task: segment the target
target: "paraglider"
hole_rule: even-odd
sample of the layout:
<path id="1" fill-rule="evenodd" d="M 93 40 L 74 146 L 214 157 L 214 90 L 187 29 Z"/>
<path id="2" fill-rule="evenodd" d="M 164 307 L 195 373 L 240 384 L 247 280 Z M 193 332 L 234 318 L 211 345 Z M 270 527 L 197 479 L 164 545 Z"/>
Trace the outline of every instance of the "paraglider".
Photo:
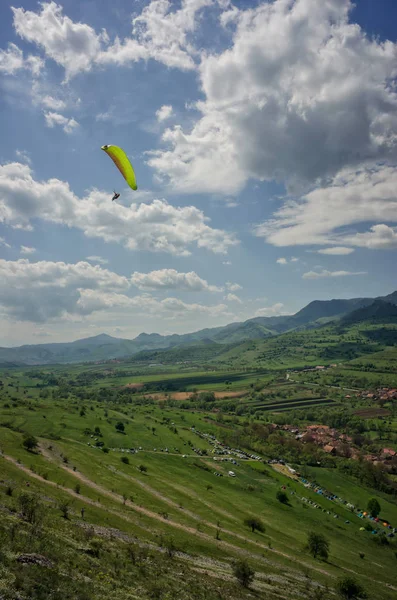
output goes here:
<path id="1" fill-rule="evenodd" d="M 131 189 L 137 190 L 137 186 L 135 173 L 130 161 L 127 156 L 124 150 L 118 146 L 112 145 L 105 145 L 100 148 L 108 154 L 115 164 Z M 120 197 L 120 194 L 114 192 L 114 197 L 113 195 L 112 201 Z"/>

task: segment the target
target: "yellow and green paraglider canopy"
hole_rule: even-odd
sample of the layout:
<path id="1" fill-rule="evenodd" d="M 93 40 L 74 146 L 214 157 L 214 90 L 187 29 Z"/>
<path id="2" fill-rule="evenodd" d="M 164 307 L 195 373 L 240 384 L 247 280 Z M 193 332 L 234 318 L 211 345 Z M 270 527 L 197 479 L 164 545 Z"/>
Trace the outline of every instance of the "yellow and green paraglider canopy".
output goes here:
<path id="1" fill-rule="evenodd" d="M 100 148 L 108 154 L 123 176 L 127 183 L 133 190 L 137 190 L 137 185 L 136 180 L 135 173 L 130 161 L 127 156 L 127 155 L 123 149 L 115 145 L 105 145 Z"/>

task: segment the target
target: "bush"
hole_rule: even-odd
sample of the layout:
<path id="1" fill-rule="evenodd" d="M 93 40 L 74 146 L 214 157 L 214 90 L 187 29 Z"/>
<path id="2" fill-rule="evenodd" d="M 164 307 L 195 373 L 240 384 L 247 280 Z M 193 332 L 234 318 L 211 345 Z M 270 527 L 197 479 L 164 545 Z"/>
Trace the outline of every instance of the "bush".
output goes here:
<path id="1" fill-rule="evenodd" d="M 278 491 L 276 495 L 277 500 L 281 503 L 286 504 L 290 503 L 289 502 L 286 492 L 282 491 Z"/>
<path id="2" fill-rule="evenodd" d="M 368 503 L 367 508 L 368 512 L 370 513 L 372 517 L 377 518 L 381 510 L 380 504 L 376 498 L 371 498 Z"/>
<path id="3" fill-rule="evenodd" d="M 244 524 L 251 528 L 252 532 L 255 532 L 255 530 L 260 531 L 258 532 L 264 533 L 265 531 L 265 527 L 263 523 L 259 518 L 254 517 L 250 517 L 246 519 L 245 518 Z"/>
<path id="4" fill-rule="evenodd" d="M 128 465 L 129 463 L 129 458 L 125 456 L 122 456 L 121 458 L 121 462 Z"/>
<path id="5" fill-rule="evenodd" d="M 141 464 L 140 466 L 139 464 L 138 470 L 139 468 L 140 472 L 144 472 L 146 473 L 148 469 L 145 465 Z"/>
<path id="6" fill-rule="evenodd" d="M 336 587 L 337 592 L 340 597 L 346 600 L 356 600 L 363 599 L 367 598 L 367 594 L 359 582 L 352 577 L 347 576 L 338 580 Z"/>
<path id="7" fill-rule="evenodd" d="M 76 494 L 80 494 L 81 488 L 80 484 L 78 482 L 75 486 L 75 490 Z"/>
<path id="8" fill-rule="evenodd" d="M 308 549 L 310 553 L 315 558 L 318 556 L 326 560 L 328 558 L 329 550 L 329 543 L 327 539 L 321 534 L 314 532 L 308 532 Z"/>
<path id="9" fill-rule="evenodd" d="M 125 429 L 125 427 L 123 423 L 122 422 L 118 422 L 115 426 L 116 430 L 121 433 L 123 433 Z"/>
<path id="10" fill-rule="evenodd" d="M 234 562 L 232 569 L 233 569 L 233 573 L 236 578 L 242 586 L 248 588 L 254 579 L 255 575 L 255 572 L 246 560 L 239 560 Z"/>
<path id="11" fill-rule="evenodd" d="M 38 442 L 36 438 L 33 435 L 25 434 L 22 444 L 25 449 L 31 452 L 33 452 L 38 446 Z"/>
<path id="12" fill-rule="evenodd" d="M 69 519 L 69 503 L 67 502 L 62 502 L 59 506 L 59 508 L 62 514 L 62 517 L 67 520 Z"/>
<path id="13" fill-rule="evenodd" d="M 27 493 L 22 493 L 18 499 L 18 503 L 21 514 L 23 519 L 33 525 L 37 525 L 42 521 L 43 517 L 43 508 L 37 496 Z"/>

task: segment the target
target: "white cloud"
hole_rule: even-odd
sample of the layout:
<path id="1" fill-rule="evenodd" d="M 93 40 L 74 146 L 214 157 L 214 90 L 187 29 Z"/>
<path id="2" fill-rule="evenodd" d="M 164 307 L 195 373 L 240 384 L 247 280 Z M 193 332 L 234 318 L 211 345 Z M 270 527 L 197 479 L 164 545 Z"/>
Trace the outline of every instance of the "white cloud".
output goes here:
<path id="1" fill-rule="evenodd" d="M 74 130 L 79 127 L 79 123 L 73 118 L 68 118 L 58 113 L 53 112 L 49 111 L 50 112 L 44 112 L 46 123 L 48 127 L 52 128 L 57 125 L 62 127 L 65 133 L 69 134 L 73 133 Z"/>
<path id="2" fill-rule="evenodd" d="M 354 248 L 350 248 L 341 246 L 334 246 L 336 247 L 325 248 L 318 250 L 317 253 L 327 255 L 348 255 L 354 252 Z"/>
<path id="3" fill-rule="evenodd" d="M 345 246 L 365 246 L 370 237 L 379 241 L 379 235 L 390 233 L 386 223 L 397 221 L 397 203 L 395 190 L 397 189 L 397 166 L 379 165 L 374 167 L 357 170 L 346 170 L 337 175 L 327 186 L 317 188 L 297 200 L 287 200 L 271 219 L 257 226 L 255 230 L 256 235 L 265 238 L 268 243 L 278 246 L 335 244 Z M 364 238 L 351 233 L 352 226 L 371 222 L 379 223 Z M 344 230 L 349 225 L 349 231 Z"/>
<path id="4" fill-rule="evenodd" d="M 183 273 L 179 272 L 174 269 L 163 269 L 147 273 L 134 272 L 131 278 L 131 283 L 141 290 L 157 290 L 170 289 L 184 291 L 198 291 L 221 292 L 222 288 L 209 284 L 206 280 L 201 278 L 194 272 Z"/>
<path id="5" fill-rule="evenodd" d="M 389 41 L 384 42 L 368 37 L 359 25 L 349 22 L 350 0 L 274 0 L 246 10 L 234 11 L 235 29 L 231 30 L 232 40 L 227 49 L 219 54 L 203 53 L 199 70 L 204 99 L 196 104 L 201 116 L 189 132 L 177 126 L 164 132 L 163 139 L 167 149 L 154 152 L 148 163 L 177 191 L 195 192 L 200 191 L 228 194 L 239 191 L 249 179 L 288 181 L 291 190 L 336 174 L 341 168 L 357 166 L 368 161 L 395 160 L 397 153 L 397 97 L 393 83 L 396 70 L 397 45 Z"/>
<path id="6" fill-rule="evenodd" d="M 17 34 L 26 41 L 34 43 L 43 49 L 46 55 L 64 68 L 67 78 L 71 77 L 82 71 L 88 71 L 101 49 L 101 44 L 108 40 L 106 33 L 97 34 L 93 28 L 86 24 L 73 22 L 70 18 L 62 14 L 62 7 L 53 1 L 41 3 L 41 12 L 36 13 L 32 11 L 11 7 L 14 14 L 14 27 Z"/>
<path id="7" fill-rule="evenodd" d="M 129 285 L 128 279 L 97 266 L 93 266 L 85 262 L 74 264 L 44 261 L 32 263 L 25 259 L 14 261 L 0 260 L 0 305 L 12 318 L 37 322 L 44 322 L 52 318 L 60 317 L 68 313 L 72 314 L 81 312 L 78 303 L 82 293 L 87 288 L 97 294 L 100 290 L 121 290 L 128 289 Z"/>
<path id="8" fill-rule="evenodd" d="M 66 107 L 66 102 L 60 99 L 47 94 L 41 98 L 41 102 L 44 107 L 50 109 L 54 111 L 64 110 Z"/>
<path id="9" fill-rule="evenodd" d="M 238 291 L 243 289 L 242 286 L 236 283 L 227 282 L 226 285 L 227 289 L 232 292 Z"/>
<path id="10" fill-rule="evenodd" d="M 15 74 L 18 70 L 27 70 L 31 72 L 33 76 L 38 76 L 45 63 L 39 57 L 31 55 L 24 59 L 23 51 L 16 45 L 11 42 L 8 46 L 7 50 L 0 50 L 0 73 L 11 75 Z"/>
<path id="11" fill-rule="evenodd" d="M 0 246 L 6 247 L 7 248 L 11 248 L 10 244 L 8 244 L 6 240 L 2 237 L 0 237 Z"/>
<path id="12" fill-rule="evenodd" d="M 27 164 L 29 165 L 31 164 L 31 160 L 30 156 L 28 152 L 23 150 L 17 150 L 16 149 L 15 154 L 19 160 L 21 160 Z"/>
<path id="13" fill-rule="evenodd" d="M 330 271 L 324 269 L 320 271 L 310 271 L 303 274 L 302 277 L 304 279 L 315 279 L 332 277 L 344 277 L 349 276 L 364 275 L 368 272 L 353 272 L 341 270 L 342 271 Z"/>
<path id="14" fill-rule="evenodd" d="M 29 166 L 18 163 L 0 165 L 0 221 L 19 228 L 31 227 L 30 220 L 36 219 L 77 228 L 83 231 L 86 236 L 123 244 L 127 248 L 133 250 L 137 249 L 188 256 L 192 245 L 209 250 L 215 253 L 226 254 L 229 247 L 238 243 L 234 235 L 220 229 L 211 228 L 208 224 L 209 220 L 202 211 L 193 206 L 175 207 L 162 200 L 155 200 L 149 203 L 136 203 L 126 206 L 110 202 L 108 193 L 93 190 L 86 197 L 79 199 L 71 190 L 68 183 L 55 179 L 40 182 L 33 178 L 33 173 Z"/>
<path id="15" fill-rule="evenodd" d="M 188 319 L 200 314 L 210 317 L 231 316 L 224 304 L 211 305 L 189 304 L 172 297 L 159 301 L 148 294 L 131 297 L 126 295 L 132 283 L 125 277 L 112 272 L 97 265 L 93 266 L 86 262 L 71 263 L 42 261 L 33 263 L 26 259 L 11 261 L 0 259 L 0 305 L 3 315 L 14 321 L 29 321 L 35 323 L 57 322 L 62 319 L 72 322 L 79 321 L 90 316 L 99 311 L 106 311 L 107 318 L 111 315 L 123 317 L 123 310 L 130 316 L 154 316 L 166 319 Z"/>
<path id="16" fill-rule="evenodd" d="M 287 263 L 287 259 L 282 257 L 282 258 L 277 259 L 276 262 L 277 264 L 286 265 Z"/>
<path id="17" fill-rule="evenodd" d="M 223 261 L 222 264 L 226 266 L 231 266 L 232 264 L 232 262 L 230 261 Z"/>
<path id="18" fill-rule="evenodd" d="M 148 316 L 153 315 L 159 316 L 165 319 L 183 319 L 188 318 L 194 315 L 203 314 L 211 317 L 228 316 L 227 306 L 223 304 L 207 306 L 195 303 L 191 304 L 186 303 L 176 298 L 171 297 L 160 301 L 149 295 L 144 295 L 132 297 L 117 293 L 111 292 L 97 292 L 93 290 L 86 289 L 81 292 L 78 302 L 78 308 L 82 314 L 89 314 L 103 310 L 107 311 L 116 309 L 129 311 L 134 310 L 136 315 Z"/>
<path id="19" fill-rule="evenodd" d="M 86 257 L 86 258 L 87 261 L 96 263 L 101 264 L 108 264 L 109 262 L 109 260 L 101 257 L 102 256 L 100 256 L 95 255 Z"/>
<path id="20" fill-rule="evenodd" d="M 104 64 L 114 63 L 121 65 L 143 60 L 153 59 L 169 67 L 184 70 L 191 70 L 196 68 L 194 57 L 199 54 L 195 49 L 190 39 L 197 27 L 199 14 L 202 9 L 213 4 L 213 0 L 182 0 L 180 8 L 173 10 L 175 4 L 170 0 L 152 0 L 132 22 L 133 26 L 132 37 L 121 41 L 119 38 L 96 58 L 98 62 Z"/>
<path id="21" fill-rule="evenodd" d="M 242 304 L 242 300 L 236 295 L 232 293 L 228 293 L 224 298 L 226 300 L 230 302 L 236 302 L 240 304 Z"/>
<path id="22" fill-rule="evenodd" d="M 25 40 L 35 44 L 44 50 L 46 56 L 64 68 L 67 80 L 81 72 L 88 71 L 95 65 L 128 65 L 137 61 L 153 59 L 169 67 L 185 70 L 195 69 L 199 53 L 193 45 L 193 37 L 199 22 L 200 12 L 203 8 L 213 6 L 212 0 L 182 0 L 180 8 L 174 10 L 174 4 L 169 0 L 152 0 L 139 15 L 132 19 L 132 36 L 122 40 L 118 37 L 111 43 L 105 29 L 99 35 L 89 24 L 74 22 L 67 16 L 63 14 L 63 7 L 52 1 L 41 3 L 41 10 L 37 12 L 12 7 L 14 15 L 14 27 L 17 34 Z"/>
<path id="23" fill-rule="evenodd" d="M 171 105 L 162 105 L 160 109 L 156 111 L 156 117 L 159 122 L 162 122 L 170 118 L 173 114 L 173 110 Z"/>
<path id="24" fill-rule="evenodd" d="M 265 307 L 257 310 L 255 314 L 256 317 L 266 317 L 279 316 L 285 314 L 286 314 L 284 310 L 284 304 L 282 303 L 275 303 L 275 304 L 269 307 Z"/>
<path id="25" fill-rule="evenodd" d="M 372 249 L 393 249 L 397 248 L 397 227 L 391 227 L 385 224 L 379 224 L 371 227 L 370 230 L 364 233 L 357 233 L 350 237 L 346 235 L 346 239 L 356 246 Z M 396 204 L 396 210 L 397 208 L 397 202 Z"/>
<path id="26" fill-rule="evenodd" d="M 36 252 L 36 248 L 32 247 L 28 247 L 23 245 L 21 245 L 20 249 L 20 253 L 26 255 L 34 254 Z"/>
<path id="27" fill-rule="evenodd" d="M 292 257 L 290 260 L 290 262 L 295 263 L 293 262 L 298 262 L 299 260 L 300 259 L 296 257 Z"/>

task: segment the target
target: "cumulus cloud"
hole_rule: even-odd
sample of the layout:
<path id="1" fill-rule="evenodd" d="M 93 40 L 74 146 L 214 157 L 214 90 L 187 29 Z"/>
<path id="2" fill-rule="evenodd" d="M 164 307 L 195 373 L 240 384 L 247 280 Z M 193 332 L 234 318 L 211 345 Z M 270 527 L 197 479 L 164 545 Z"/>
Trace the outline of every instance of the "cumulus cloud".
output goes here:
<path id="1" fill-rule="evenodd" d="M 192 245 L 209 250 L 215 253 L 226 254 L 229 247 L 238 244 L 235 236 L 223 230 L 209 227 L 209 220 L 202 211 L 193 206 L 175 207 L 162 200 L 155 200 L 149 203 L 135 203 L 130 206 L 117 205 L 109 202 L 109 194 L 94 189 L 85 197 L 80 199 L 71 190 L 68 183 L 55 179 L 44 181 L 35 180 L 30 166 L 19 163 L 0 164 L 0 221 L 13 227 L 24 228 L 32 228 L 30 221 L 36 219 L 77 228 L 83 231 L 86 236 L 119 243 L 132 250 L 139 249 L 188 256 Z"/>
<path id="2" fill-rule="evenodd" d="M 168 129 L 162 134 L 166 149 L 154 152 L 148 163 L 176 190 L 191 192 L 198 190 L 228 194 L 239 191 L 250 178 L 285 181 L 294 190 L 334 175 L 342 168 L 356 166 L 368 161 L 395 160 L 397 147 L 397 96 L 392 82 L 396 72 L 397 45 L 389 41 L 383 42 L 367 36 L 360 26 L 348 20 L 352 4 L 351 0 L 273 0 L 245 10 L 232 9 L 235 27 L 231 30 L 232 40 L 227 49 L 215 56 L 209 52 L 203 54 L 199 69 L 201 85 L 205 98 L 195 106 L 202 114 L 192 128 L 186 131 L 180 126 Z"/>
<path id="3" fill-rule="evenodd" d="M 354 248 L 345 247 L 341 246 L 334 246 L 336 247 L 324 248 L 317 251 L 319 254 L 330 255 L 348 255 L 354 252 Z"/>
<path id="4" fill-rule="evenodd" d="M 156 117 L 159 122 L 162 122 L 168 119 L 172 116 L 173 112 L 172 106 L 170 105 L 162 105 L 160 109 L 156 111 Z"/>
<path id="5" fill-rule="evenodd" d="M 94 266 L 82 261 L 75 264 L 44 261 L 33 263 L 26 259 L 11 261 L 0 259 L 0 306 L 3 313 L 13 320 L 41 323 L 62 319 L 72 320 L 81 319 L 99 311 L 107 311 L 108 316 L 112 311 L 116 314 L 125 311 L 136 316 L 146 316 L 155 315 L 167 319 L 182 319 L 201 314 L 211 317 L 230 316 L 225 304 L 207 305 L 186 303 L 176 298 L 169 297 L 160 301 L 148 294 L 133 296 L 127 295 L 132 282 L 127 278 L 105 269 L 98 265 Z"/>
<path id="6" fill-rule="evenodd" d="M 40 100 L 43 106 L 54 111 L 64 110 L 66 107 L 66 102 L 58 98 L 56 98 L 48 94 L 45 94 Z"/>
<path id="7" fill-rule="evenodd" d="M 359 247 L 363 247 L 371 249 L 393 249 L 397 248 L 397 227 L 391 227 L 385 224 L 379 224 L 371 227 L 369 231 L 362 233 L 358 233 L 350 237 L 346 235 L 346 240 L 350 240 L 351 243 Z M 397 208 L 397 201 L 396 203 L 396 210 Z"/>
<path id="8" fill-rule="evenodd" d="M 279 258 L 276 261 L 277 264 L 286 265 L 287 263 L 287 259 L 283 257 Z"/>
<path id="9" fill-rule="evenodd" d="M 104 64 L 114 63 L 121 65 L 143 60 L 153 59 L 169 67 L 188 71 L 196 68 L 194 57 L 199 54 L 195 49 L 190 38 L 195 31 L 199 22 L 198 17 L 201 10 L 212 5 L 213 0 L 182 0 L 180 8 L 173 10 L 173 2 L 169 0 L 152 0 L 132 22 L 133 26 L 132 36 L 122 41 L 118 38 L 96 58 L 98 62 Z"/>
<path id="10" fill-rule="evenodd" d="M 206 280 L 201 278 L 194 272 L 183 273 L 179 272 L 174 269 L 162 269 L 146 273 L 134 272 L 131 278 L 131 283 L 141 290 L 161 290 L 170 289 L 184 291 L 198 291 L 221 292 L 222 288 L 209 284 Z"/>
<path id="11" fill-rule="evenodd" d="M 353 272 L 341 270 L 342 271 L 331 271 L 323 269 L 319 271 L 310 271 L 303 274 L 302 277 L 304 279 L 315 279 L 333 277 L 344 277 L 349 276 L 364 275 L 368 273 L 363 271 L 357 272 Z"/>
<path id="12" fill-rule="evenodd" d="M 22 39 L 35 44 L 44 50 L 47 57 L 53 60 L 64 68 L 67 78 L 71 77 L 82 71 L 88 71 L 91 67 L 93 62 L 100 52 L 102 43 L 108 40 L 106 33 L 97 34 L 93 28 L 86 24 L 73 22 L 70 18 L 62 14 L 62 7 L 52 1 L 40 3 L 41 11 L 37 13 L 21 8 L 12 8 L 14 16 L 14 27 L 16 32 Z"/>
<path id="13" fill-rule="evenodd" d="M 183 0 L 180 7 L 175 11 L 172 0 L 153 0 L 144 7 L 141 13 L 132 19 L 132 35 L 122 40 L 118 36 L 111 42 L 105 29 L 98 33 L 88 24 L 75 22 L 69 17 L 63 14 L 63 8 L 54 1 L 40 3 L 41 10 L 36 12 L 19 8 L 12 8 L 14 15 L 14 29 L 21 38 L 38 46 L 45 52 L 46 57 L 50 58 L 65 69 L 66 80 L 80 73 L 88 71 L 95 65 L 126 65 L 143 60 L 153 59 L 169 67 L 188 71 L 196 68 L 199 52 L 195 49 L 192 38 L 199 23 L 200 12 L 205 8 L 213 5 L 212 0 Z"/>
<path id="14" fill-rule="evenodd" d="M 255 314 L 256 317 L 266 317 L 279 316 L 285 314 L 286 314 L 284 310 L 284 304 L 279 302 L 280 303 L 276 303 L 269 307 L 266 307 L 258 309 Z"/>
<path id="15" fill-rule="evenodd" d="M 36 252 L 36 248 L 27 246 L 21 245 L 20 249 L 20 253 L 26 255 L 34 254 Z"/>
<path id="16" fill-rule="evenodd" d="M 79 123 L 73 118 L 68 118 L 61 114 L 54 112 L 50 111 L 48 112 L 44 112 L 45 120 L 48 127 L 52 128 L 56 126 L 62 127 L 65 133 L 70 134 L 77 128 L 79 127 Z"/>
<path id="17" fill-rule="evenodd" d="M 388 241 L 383 247 L 388 247 L 393 237 L 392 230 L 385 223 L 397 221 L 397 202 L 395 190 L 397 189 L 397 166 L 378 165 L 371 168 L 341 171 L 328 185 L 313 190 L 298 200 L 287 200 L 271 219 L 255 227 L 256 234 L 275 246 L 312 245 L 334 244 L 344 246 L 366 246 L 369 239 L 373 240 L 373 248 L 382 247 L 382 238 L 386 235 Z M 352 226 L 370 222 L 378 224 L 362 237 L 351 233 Z M 349 232 L 345 230 L 349 225 Z"/>
<path id="18" fill-rule="evenodd" d="M 243 289 L 241 285 L 237 284 L 238 283 L 227 282 L 226 285 L 227 289 L 232 292 L 238 291 Z"/>
<path id="19" fill-rule="evenodd" d="M 101 264 L 107 264 L 109 263 L 108 259 L 106 259 L 100 256 L 95 255 L 86 257 L 86 258 L 87 261 L 96 263 Z"/>
<path id="20" fill-rule="evenodd" d="M 224 298 L 226 300 L 230 302 L 236 302 L 240 304 L 242 304 L 242 300 L 236 295 L 232 293 L 228 293 Z"/>
<path id="21" fill-rule="evenodd" d="M 11 248 L 10 244 L 8 244 L 6 240 L 4 239 L 6 238 L 0 237 L 0 246 L 6 247 L 7 248 Z"/>
<path id="22" fill-rule="evenodd" d="M 17 45 L 10 43 L 6 50 L 0 50 L 0 73 L 12 75 L 21 70 L 28 70 L 35 76 L 39 75 L 41 70 L 44 65 L 44 61 L 40 57 L 29 55 L 25 58 L 21 49 Z"/>
<path id="23" fill-rule="evenodd" d="M 123 294 L 112 292 L 103 292 L 97 293 L 93 290 L 86 289 L 82 291 L 78 303 L 78 308 L 84 315 L 103 310 L 127 310 L 130 315 L 131 309 L 137 315 L 147 316 L 154 315 L 169 320 L 190 318 L 193 315 L 206 315 L 210 317 L 229 316 L 226 305 L 222 304 L 208 306 L 195 303 L 191 304 L 183 302 L 179 299 L 170 297 L 160 301 L 149 295 L 145 295 L 130 297 Z"/>
<path id="24" fill-rule="evenodd" d="M 81 291 L 88 288 L 95 292 L 102 290 L 123 290 L 128 289 L 129 285 L 128 279 L 97 266 L 93 266 L 85 262 L 70 264 L 62 262 L 55 262 L 43 261 L 32 263 L 26 258 L 15 261 L 0 260 L 0 305 L 10 316 L 16 319 L 38 322 L 44 322 L 52 318 L 60 317 L 67 313 L 79 313 L 78 302 L 81 295 Z"/>

